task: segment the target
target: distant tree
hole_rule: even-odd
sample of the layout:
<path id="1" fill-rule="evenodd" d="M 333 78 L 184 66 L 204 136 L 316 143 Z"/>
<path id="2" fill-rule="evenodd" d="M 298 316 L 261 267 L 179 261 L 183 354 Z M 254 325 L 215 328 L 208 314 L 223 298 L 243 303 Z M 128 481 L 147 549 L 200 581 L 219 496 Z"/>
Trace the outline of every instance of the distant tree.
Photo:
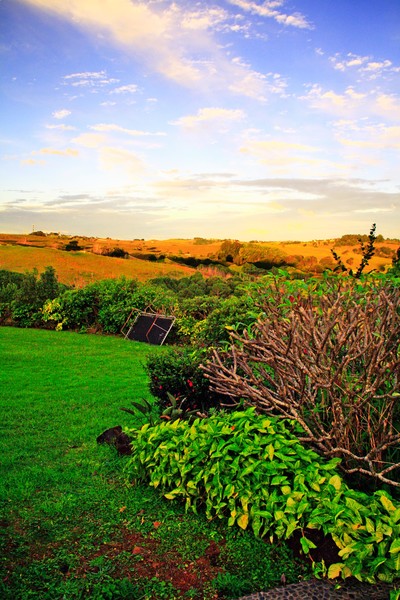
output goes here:
<path id="1" fill-rule="evenodd" d="M 243 246 L 243 244 L 236 240 L 225 240 L 221 245 L 220 249 L 218 253 L 218 258 L 225 261 L 230 262 L 235 262 L 235 260 L 239 254 L 240 251 Z"/>
<path id="2" fill-rule="evenodd" d="M 64 249 L 66 251 L 77 251 L 82 250 L 82 249 L 81 245 L 80 247 L 77 240 L 70 240 L 66 245 Z"/>

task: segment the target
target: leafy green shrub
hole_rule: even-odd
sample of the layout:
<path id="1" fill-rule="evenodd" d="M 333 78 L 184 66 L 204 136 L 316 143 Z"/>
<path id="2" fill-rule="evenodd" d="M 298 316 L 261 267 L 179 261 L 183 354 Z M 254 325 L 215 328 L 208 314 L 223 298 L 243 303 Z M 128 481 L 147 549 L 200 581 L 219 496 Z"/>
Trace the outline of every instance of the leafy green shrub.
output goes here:
<path id="1" fill-rule="evenodd" d="M 47 266 L 43 272 L 39 275 L 36 269 L 30 272 L 22 274 L 3 271 L 0 272 L 0 298 L 1 312 L 5 318 L 10 318 L 14 324 L 23 327 L 41 326 L 42 322 L 42 307 L 46 300 L 52 300 L 61 292 L 66 289 L 66 286 L 59 283 L 57 277 L 54 267 Z"/>
<path id="2" fill-rule="evenodd" d="M 154 397 L 159 398 L 159 404 L 163 409 L 171 405 L 169 394 L 179 400 L 185 399 L 185 410 L 192 410 L 207 411 L 212 407 L 219 406 L 220 395 L 210 391 L 208 381 L 199 366 L 205 356 L 204 351 L 192 349 L 187 347 L 175 347 L 166 349 L 163 353 L 150 354 L 147 360 L 146 369 L 150 379 L 149 388 Z"/>
<path id="3" fill-rule="evenodd" d="M 94 328 L 107 333 L 119 333 L 134 308 L 142 312 L 150 307 L 153 312 L 173 305 L 176 297 L 168 291 L 161 291 L 158 287 L 123 278 L 117 279 L 109 279 L 97 282 L 80 289 L 68 290 L 58 298 L 56 303 L 46 305 L 44 311 L 47 319 L 56 321 L 65 328 L 72 329 L 83 329 Z"/>
<path id="4" fill-rule="evenodd" d="M 135 451 L 125 467 L 129 479 L 148 481 L 151 486 L 159 489 L 168 500 L 179 498 L 185 501 L 186 508 L 195 511 L 204 507 L 207 518 L 227 518 L 229 526 L 237 525 L 245 530 L 249 525 L 256 536 L 267 536 L 270 540 L 290 538 L 295 531 L 301 531 L 300 542 L 305 555 L 315 546 L 307 536 L 307 529 L 321 529 L 325 535 L 331 535 L 338 548 L 342 562 L 328 566 L 329 578 L 354 576 L 361 580 L 373 581 L 377 578 L 384 581 L 393 581 L 400 569 L 400 510 L 385 491 L 380 491 L 371 496 L 348 488 L 336 471 L 339 459 L 323 460 L 312 449 L 303 447 L 294 433 L 300 427 L 292 422 L 256 414 L 252 407 L 245 411 L 226 414 L 217 413 L 204 420 L 196 419 L 192 424 L 185 421 L 164 422 L 155 426 L 145 425 L 139 430 L 130 431 Z"/>

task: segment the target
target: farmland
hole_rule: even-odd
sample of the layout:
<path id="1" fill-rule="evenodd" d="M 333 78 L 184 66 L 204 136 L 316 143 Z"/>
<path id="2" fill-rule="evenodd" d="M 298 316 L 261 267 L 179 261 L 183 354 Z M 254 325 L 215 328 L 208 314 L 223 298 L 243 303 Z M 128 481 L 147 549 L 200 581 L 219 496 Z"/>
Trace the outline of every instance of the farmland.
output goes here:
<path id="1" fill-rule="evenodd" d="M 161 276 L 182 277 L 195 273 L 189 259 L 212 262 L 219 260 L 223 240 L 197 238 L 191 239 L 145 240 L 122 240 L 106 238 L 91 238 L 75 236 L 63 236 L 56 234 L 39 235 L 34 233 L 26 235 L 10 234 L 0 234 L 0 268 L 18 272 L 36 269 L 40 273 L 49 265 L 54 267 L 61 283 L 80 287 L 94 281 L 124 276 L 142 281 Z M 332 239 L 306 242 L 271 242 L 259 241 L 242 245 L 257 248 L 259 252 L 268 252 L 283 260 L 288 259 L 301 268 L 310 271 L 323 264 L 332 264 L 331 248 L 335 248 L 347 266 L 352 267 L 361 261 L 361 251 L 358 243 L 345 244 L 339 240 Z M 388 267 L 399 245 L 399 240 L 384 240 L 376 242 L 376 252 L 370 261 L 369 269 L 383 271 Z M 128 258 L 109 257 L 105 254 L 116 248 L 126 253 Z M 80 250 L 67 252 L 64 248 L 72 239 Z M 232 265 L 233 270 L 240 270 L 240 266 Z M 185 261 L 190 264 L 181 264 Z"/>

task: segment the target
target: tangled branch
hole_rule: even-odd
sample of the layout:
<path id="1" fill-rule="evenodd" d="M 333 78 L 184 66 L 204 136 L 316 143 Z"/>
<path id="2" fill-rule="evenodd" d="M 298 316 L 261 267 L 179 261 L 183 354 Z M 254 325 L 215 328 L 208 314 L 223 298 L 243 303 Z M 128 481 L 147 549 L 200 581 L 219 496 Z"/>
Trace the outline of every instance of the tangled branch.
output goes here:
<path id="1" fill-rule="evenodd" d="M 323 296 L 316 297 L 312 293 L 289 300 L 278 288 L 274 291 L 268 290 L 261 307 L 266 317 L 256 323 L 253 331 L 240 334 L 233 332 L 231 348 L 224 352 L 215 350 L 211 360 L 202 367 L 214 390 L 234 401 L 244 400 L 246 404 L 254 405 L 261 411 L 293 419 L 301 425 L 304 431 L 303 441 L 311 443 L 326 457 L 338 456 L 342 458 L 341 468 L 348 473 L 359 473 L 399 487 L 400 452 L 398 448 L 400 440 L 400 392 L 399 388 L 400 366 L 400 290 L 386 285 L 378 284 L 361 286 L 353 281 L 333 287 Z"/>

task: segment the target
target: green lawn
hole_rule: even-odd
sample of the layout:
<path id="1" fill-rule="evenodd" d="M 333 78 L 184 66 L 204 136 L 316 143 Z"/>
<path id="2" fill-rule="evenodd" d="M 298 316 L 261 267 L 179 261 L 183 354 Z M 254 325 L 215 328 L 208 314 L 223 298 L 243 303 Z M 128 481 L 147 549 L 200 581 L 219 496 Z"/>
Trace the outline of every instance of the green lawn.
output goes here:
<path id="1" fill-rule="evenodd" d="M 150 399 L 144 365 L 146 353 L 164 350 L 114 337 L 0 327 L 0 397 L 1 419 L 0 452 L 0 598 L 7 600 L 69 600 L 80 598 L 146 600 L 196 598 L 200 600 L 237 597 L 246 593 L 277 585 L 283 572 L 291 582 L 308 573 L 302 565 L 297 565 L 285 545 L 273 547 L 252 537 L 249 532 L 233 531 L 222 521 L 209 523 L 203 517 L 185 513 L 179 504 L 168 502 L 152 489 L 144 486 L 133 487 L 123 476 L 124 457 L 119 457 L 113 449 L 97 445 L 96 437 L 107 428 L 119 424 L 133 427 L 135 419 L 118 408 L 143 397 Z M 144 422 L 138 417 L 136 424 Z"/>

